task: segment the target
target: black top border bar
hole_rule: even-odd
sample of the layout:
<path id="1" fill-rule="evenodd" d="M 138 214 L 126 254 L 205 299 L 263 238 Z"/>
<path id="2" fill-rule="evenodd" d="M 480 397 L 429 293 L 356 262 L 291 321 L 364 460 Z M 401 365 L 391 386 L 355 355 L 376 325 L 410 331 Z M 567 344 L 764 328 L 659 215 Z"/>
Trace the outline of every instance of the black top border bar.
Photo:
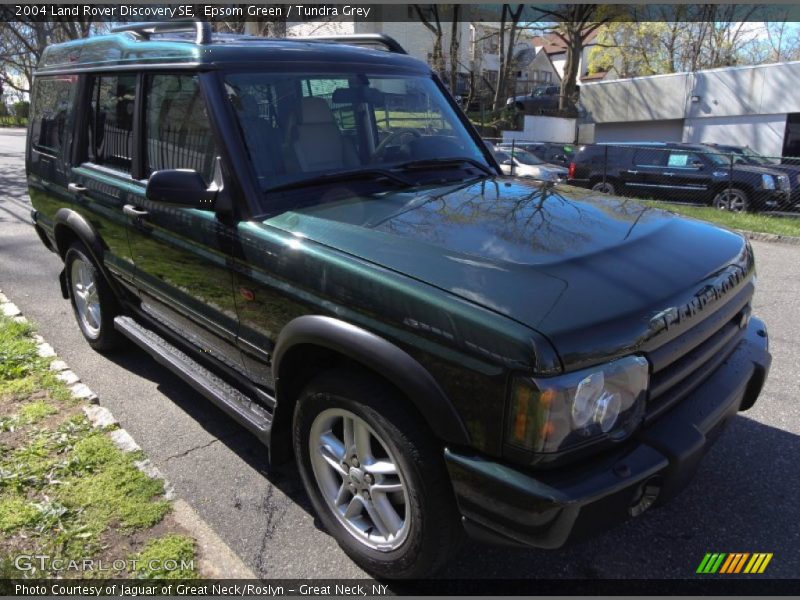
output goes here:
<path id="1" fill-rule="evenodd" d="M 255 21 L 286 20 L 292 22 L 312 21 L 373 22 L 419 22 L 419 17 L 412 4 L 363 3 L 289 4 L 267 3 L 147 3 L 143 2 L 87 4 L 33 3 L 9 4 L 4 1 L 0 6 L 0 18 L 3 22 L 72 20 L 110 22 L 163 21 L 178 19 L 197 19 L 210 22 L 236 20 Z M 722 21 L 729 22 L 800 21 L 800 4 L 757 4 L 725 3 L 693 4 L 602 4 L 596 14 L 598 19 L 607 22 L 697 22 Z M 458 19 L 463 22 L 499 22 L 502 4 L 460 4 Z M 533 27 L 556 20 L 550 12 L 563 14 L 565 4 L 526 4 L 521 21 Z M 453 5 L 435 5 L 439 22 L 451 22 L 453 18 Z M 430 12 L 433 5 L 420 5 Z"/>

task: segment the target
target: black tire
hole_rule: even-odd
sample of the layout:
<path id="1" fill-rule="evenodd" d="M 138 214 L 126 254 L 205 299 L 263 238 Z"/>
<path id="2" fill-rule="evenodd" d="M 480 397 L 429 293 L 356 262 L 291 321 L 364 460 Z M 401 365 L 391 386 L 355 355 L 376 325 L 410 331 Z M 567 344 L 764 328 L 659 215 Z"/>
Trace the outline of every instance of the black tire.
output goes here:
<path id="1" fill-rule="evenodd" d="M 614 195 L 617 193 L 616 190 L 615 182 L 608 180 L 604 182 L 602 181 L 597 181 L 592 184 L 591 189 L 597 192 L 610 195 Z"/>
<path id="2" fill-rule="evenodd" d="M 749 212 L 751 209 L 751 203 L 747 192 L 738 188 L 723 188 L 715 196 L 711 205 L 719 210 L 724 210 L 734 212 Z"/>
<path id="3" fill-rule="evenodd" d="M 82 243 L 76 242 L 70 246 L 65 255 L 65 270 L 70 299 L 74 314 L 82 334 L 92 348 L 101 352 L 108 352 L 124 346 L 124 338 L 115 330 L 113 320 L 120 312 L 119 305 L 105 278 L 96 265 L 90 254 Z M 76 262 L 85 265 L 86 273 L 90 275 L 96 287 L 96 296 L 99 309 L 99 316 L 96 320 L 97 327 L 93 327 L 81 314 L 76 297 L 78 293 L 76 285 L 81 285 L 73 278 L 73 270 L 77 267 Z"/>
<path id="4" fill-rule="evenodd" d="M 332 534 L 346 554 L 367 572 L 378 578 L 395 579 L 419 578 L 429 576 L 443 566 L 460 545 L 463 529 L 442 456 L 442 448 L 433 438 L 424 422 L 394 389 L 371 375 L 355 371 L 326 371 L 314 378 L 301 393 L 295 408 L 293 424 L 293 436 L 295 455 L 303 482 L 316 512 L 328 532 Z M 331 410 L 343 409 L 363 420 L 384 443 L 402 476 L 407 494 L 407 502 L 403 504 L 404 517 L 410 515 L 407 533 L 397 547 L 381 550 L 371 548 L 348 529 L 324 498 L 322 488 L 312 466 L 310 440 L 313 424 L 319 415 L 321 420 Z"/>

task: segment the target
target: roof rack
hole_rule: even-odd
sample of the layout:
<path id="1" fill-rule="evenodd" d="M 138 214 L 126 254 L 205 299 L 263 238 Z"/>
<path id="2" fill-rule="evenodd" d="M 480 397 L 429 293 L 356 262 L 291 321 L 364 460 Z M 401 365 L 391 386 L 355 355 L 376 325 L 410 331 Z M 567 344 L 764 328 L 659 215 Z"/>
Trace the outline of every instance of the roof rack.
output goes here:
<path id="1" fill-rule="evenodd" d="M 147 22 L 134 23 L 113 28 L 111 33 L 126 32 L 130 32 L 145 39 L 149 39 L 151 35 L 166 33 L 176 33 L 191 32 L 195 33 L 195 44 L 209 44 L 212 40 L 212 32 L 211 25 L 206 22 L 186 20 L 181 21 L 177 21 Z"/>
<path id="2" fill-rule="evenodd" d="M 355 45 L 380 45 L 385 47 L 389 52 L 403 54 L 407 54 L 404 48 L 393 38 L 385 34 L 373 33 L 368 34 L 333 35 L 329 36 L 311 36 L 299 38 L 288 38 L 304 41 L 337 42 Z"/>

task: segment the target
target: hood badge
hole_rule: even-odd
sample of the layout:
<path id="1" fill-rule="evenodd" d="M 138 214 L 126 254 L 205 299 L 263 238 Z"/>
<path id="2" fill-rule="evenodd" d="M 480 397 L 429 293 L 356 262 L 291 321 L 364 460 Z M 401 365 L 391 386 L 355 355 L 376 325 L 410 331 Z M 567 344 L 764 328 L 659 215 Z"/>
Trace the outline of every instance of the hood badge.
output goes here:
<path id="1" fill-rule="evenodd" d="M 699 289 L 689 301 L 679 306 L 671 307 L 659 312 L 651 318 L 649 328 L 653 334 L 668 330 L 694 317 L 708 306 L 718 301 L 741 283 L 744 279 L 744 272 L 738 267 L 730 267 L 717 276 L 714 280 Z"/>

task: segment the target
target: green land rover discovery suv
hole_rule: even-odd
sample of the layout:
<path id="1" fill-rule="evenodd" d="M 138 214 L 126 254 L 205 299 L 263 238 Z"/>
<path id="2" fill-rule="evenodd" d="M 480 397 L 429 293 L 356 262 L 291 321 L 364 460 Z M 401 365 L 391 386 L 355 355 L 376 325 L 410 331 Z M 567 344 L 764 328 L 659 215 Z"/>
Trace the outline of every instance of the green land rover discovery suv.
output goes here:
<path id="1" fill-rule="evenodd" d="M 582 189 L 504 177 L 476 132 L 428 66 L 407 56 L 395 41 L 381 36 L 278 40 L 212 34 L 207 23 L 130 24 L 109 35 L 52 46 L 45 52 L 35 77 L 26 164 L 35 227 L 43 243 L 65 261 L 60 283 L 88 343 L 103 353 L 130 339 L 261 438 L 273 463 L 295 458 L 311 501 L 325 527 L 356 562 L 376 577 L 425 577 L 444 563 L 464 533 L 488 541 L 553 548 L 637 516 L 675 495 L 696 471 L 699 460 L 727 419 L 756 402 L 771 363 L 764 323 L 750 315 L 755 282 L 752 248 L 739 234 Z"/>

